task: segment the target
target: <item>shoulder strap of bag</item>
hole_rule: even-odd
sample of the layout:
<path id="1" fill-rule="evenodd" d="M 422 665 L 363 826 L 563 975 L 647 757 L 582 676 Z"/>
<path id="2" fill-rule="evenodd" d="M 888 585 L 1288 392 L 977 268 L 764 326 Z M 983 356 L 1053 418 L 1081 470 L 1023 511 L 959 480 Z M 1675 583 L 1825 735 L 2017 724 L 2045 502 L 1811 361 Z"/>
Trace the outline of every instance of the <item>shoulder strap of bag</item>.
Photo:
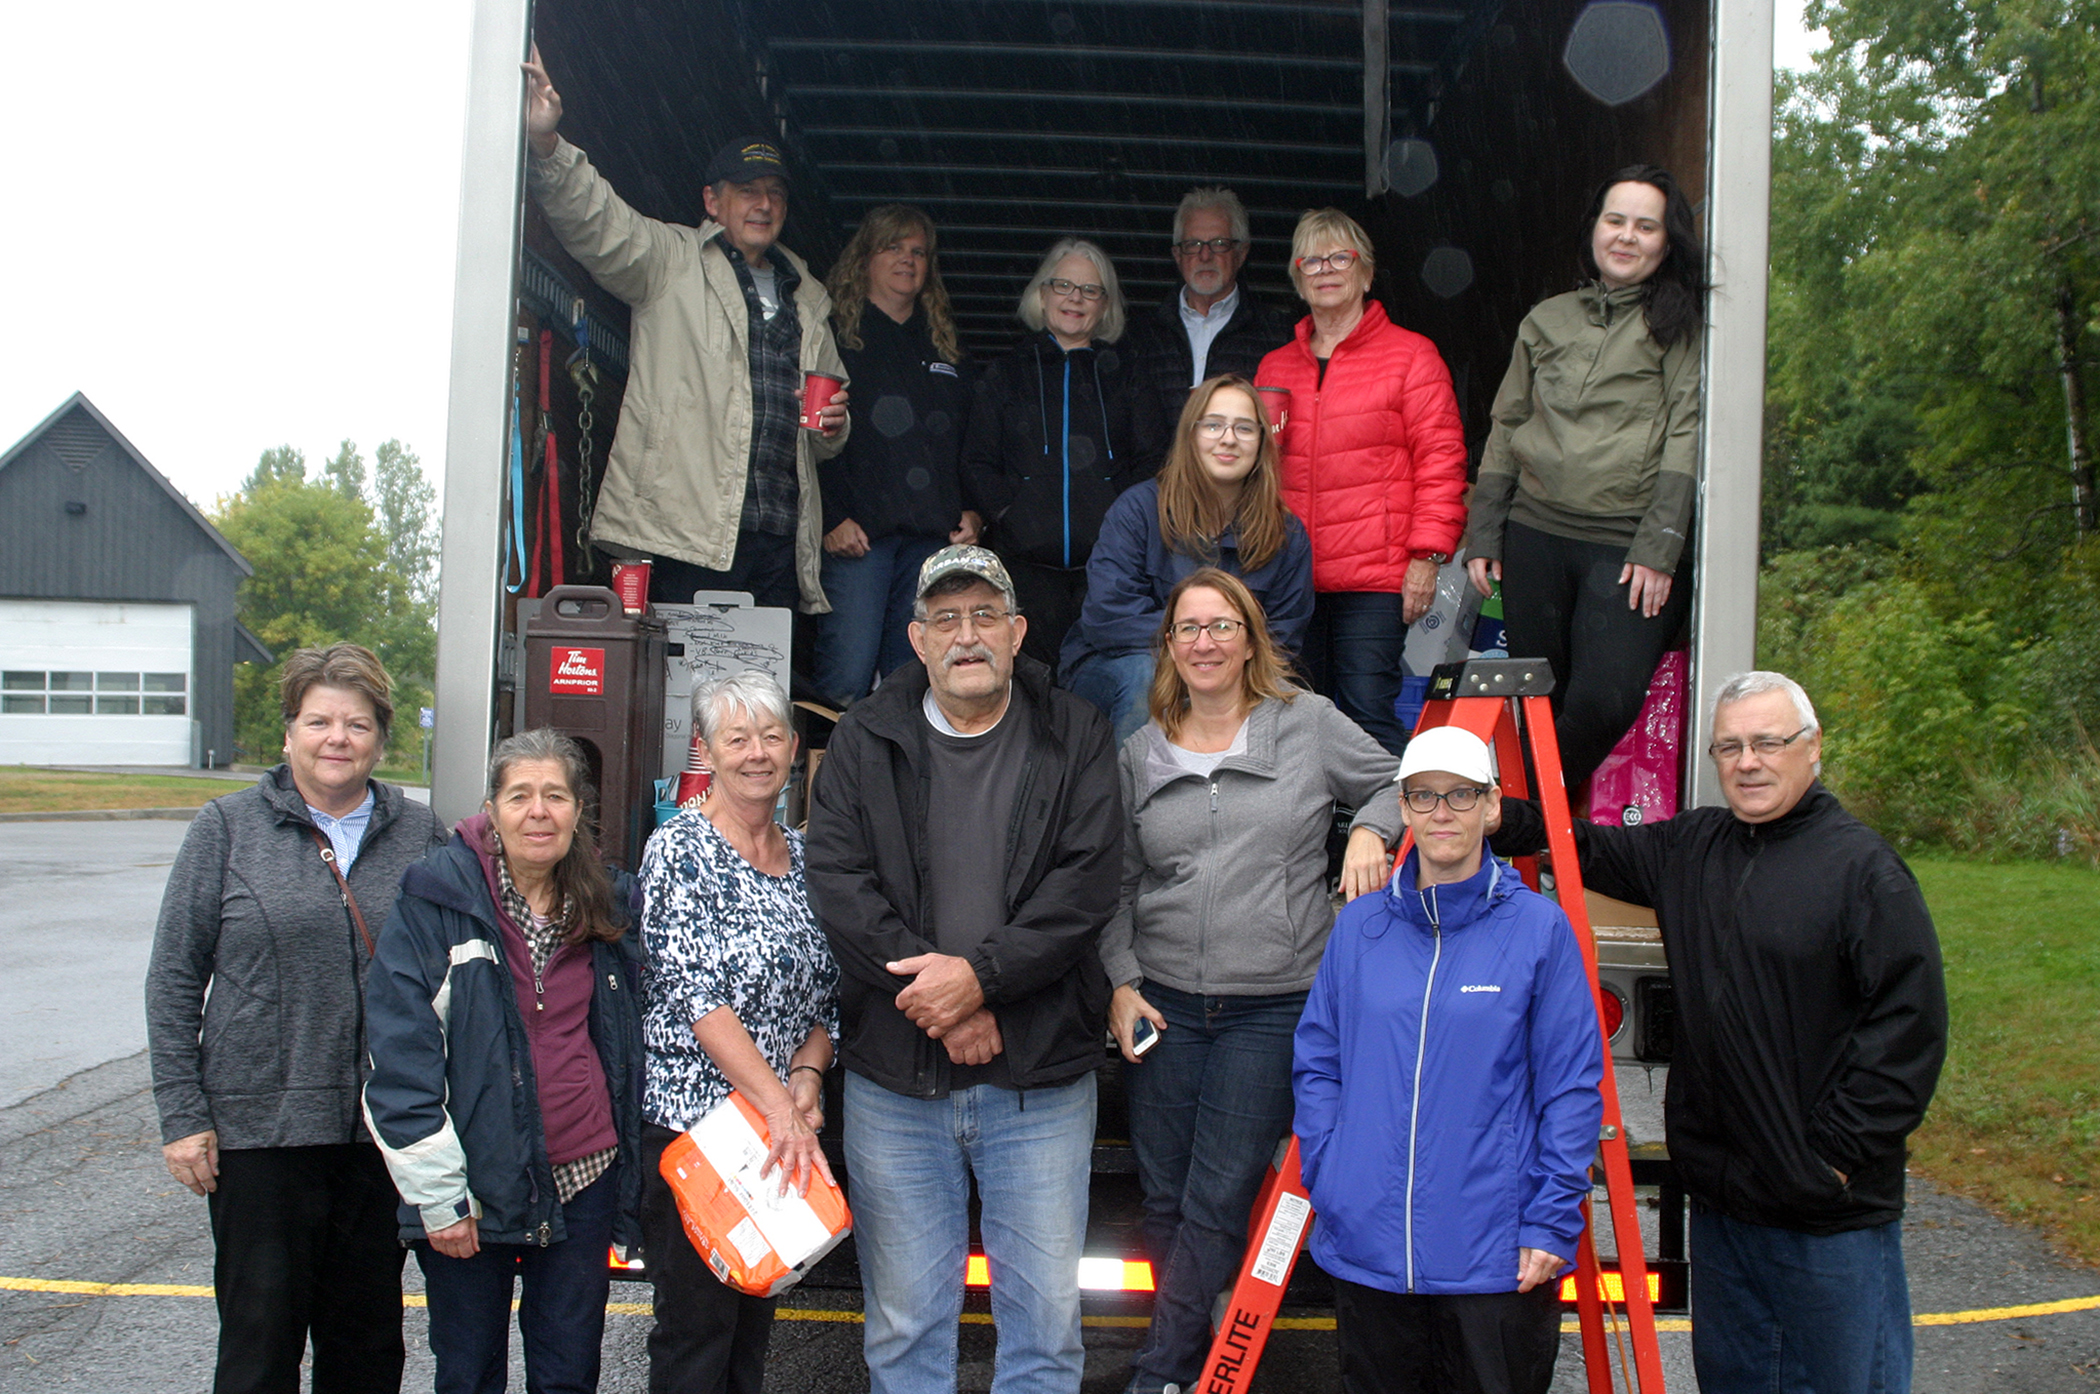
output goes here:
<path id="1" fill-rule="evenodd" d="M 322 860 L 332 872 L 338 884 L 343 903 L 349 911 L 363 939 L 369 958 L 376 954 L 374 942 L 360 909 L 338 863 L 333 847 L 321 831 L 309 825 L 308 830 L 318 849 Z"/>

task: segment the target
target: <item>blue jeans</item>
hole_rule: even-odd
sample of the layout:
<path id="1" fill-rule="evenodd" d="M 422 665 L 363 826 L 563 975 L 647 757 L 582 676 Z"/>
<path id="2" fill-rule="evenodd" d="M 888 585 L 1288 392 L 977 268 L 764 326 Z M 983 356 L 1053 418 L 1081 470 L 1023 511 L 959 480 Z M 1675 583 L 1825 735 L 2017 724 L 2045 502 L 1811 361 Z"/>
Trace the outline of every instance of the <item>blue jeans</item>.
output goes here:
<path id="1" fill-rule="evenodd" d="M 1083 661 L 1075 672 L 1064 675 L 1064 686 L 1098 707 L 1112 722 L 1118 747 L 1149 720 L 1149 693 L 1155 670 L 1154 656 L 1148 652 L 1113 655 L 1093 654 Z"/>
<path id="2" fill-rule="evenodd" d="M 822 584 L 832 610 L 820 619 L 815 650 L 815 679 L 820 692 L 840 707 L 868 693 L 876 676 L 886 676 L 915 657 L 908 634 L 920 566 L 946 542 L 938 538 L 894 536 L 872 541 L 868 553 L 855 559 L 826 553 L 822 560 Z"/>
<path id="3" fill-rule="evenodd" d="M 997 1343 L 992 1394 L 1075 1394 L 1084 1372 L 1078 1268 L 1087 1221 L 1096 1096 L 1093 1073 L 1065 1086 L 1019 1091 L 982 1084 L 933 1100 L 907 1098 L 850 1071 L 845 1077 L 844 1138 L 864 1295 L 864 1343 L 872 1394 L 952 1394 L 956 1386 L 959 1327 L 968 1245 L 970 1177 L 977 1181 Z"/>
<path id="4" fill-rule="evenodd" d="M 1824 1236 L 1738 1221 L 1695 1202 L 1690 1227 L 1692 1342 L 1696 1378 L 1703 1394 L 1907 1394 L 1911 1386 L 1913 1334 L 1899 1222 Z"/>
<path id="5" fill-rule="evenodd" d="M 1130 1109 L 1130 1134 L 1145 1194 L 1143 1227 L 1157 1277 L 1153 1317 L 1145 1343 L 1134 1359 L 1132 1390 L 1156 1394 L 1166 1382 L 1195 1387 L 1211 1342 L 1211 1311 L 1217 1295 L 1233 1285 L 1244 1255 L 1250 1212 L 1278 1143 L 1289 1133 L 1293 1112 L 1291 1077 L 1294 1032 L 1307 999 L 1307 992 L 1257 996 L 1198 996 L 1148 983 L 1140 991 L 1169 1022 L 1158 1043 L 1138 1064 L 1123 1066 Z"/>
<path id="6" fill-rule="evenodd" d="M 1403 596 L 1394 592 L 1324 592 L 1317 594 L 1302 656 L 1314 691 L 1330 698 L 1342 712 L 1396 757 L 1404 753 L 1407 737 L 1394 708 L 1400 694 L 1407 627 L 1403 619 Z"/>
<path id="7" fill-rule="evenodd" d="M 507 1383 L 509 1330 L 514 1279 L 524 1280 L 518 1313 L 530 1394 L 596 1394 L 600 1369 L 600 1352 L 610 1279 L 608 1256 L 618 1195 L 618 1164 L 562 1207 L 567 1239 L 547 1246 L 484 1243 L 475 1256 L 460 1260 L 437 1253 L 425 1240 L 413 1245 L 425 1277 L 436 1394 L 502 1394 Z"/>

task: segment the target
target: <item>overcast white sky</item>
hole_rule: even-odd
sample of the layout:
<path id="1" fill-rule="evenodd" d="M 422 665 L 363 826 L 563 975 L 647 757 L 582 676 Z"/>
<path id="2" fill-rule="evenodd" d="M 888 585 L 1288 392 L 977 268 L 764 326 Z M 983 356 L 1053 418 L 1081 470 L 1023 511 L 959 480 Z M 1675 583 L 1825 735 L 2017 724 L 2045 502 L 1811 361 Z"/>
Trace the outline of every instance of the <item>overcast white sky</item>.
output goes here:
<path id="1" fill-rule="evenodd" d="M 12 269 L 0 315 L 0 450 L 81 389 L 201 508 L 235 489 L 263 449 L 289 442 L 317 463 L 349 437 L 366 452 L 396 436 L 420 454 L 435 483 L 441 476 L 469 0 L 370 0 L 330 6 L 283 0 L 210 0 L 182 7 L 157 0 L 20 6 L 8 20 L 14 173 L 0 232 L 0 264 Z M 1778 62 L 1803 67 L 1818 39 L 1800 29 L 1800 0 L 1775 0 Z"/>

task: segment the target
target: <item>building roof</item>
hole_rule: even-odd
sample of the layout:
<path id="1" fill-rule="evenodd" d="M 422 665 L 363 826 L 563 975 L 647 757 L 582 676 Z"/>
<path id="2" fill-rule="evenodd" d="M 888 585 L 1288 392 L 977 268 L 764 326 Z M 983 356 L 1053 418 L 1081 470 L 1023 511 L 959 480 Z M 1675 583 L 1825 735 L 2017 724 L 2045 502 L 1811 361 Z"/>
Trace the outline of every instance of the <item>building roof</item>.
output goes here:
<path id="1" fill-rule="evenodd" d="M 72 462 L 70 457 L 84 451 L 91 455 L 101 450 L 90 438 L 97 429 L 120 448 L 237 567 L 244 576 L 254 575 L 254 568 L 183 493 L 172 484 L 82 392 L 76 392 L 0 457 L 1 472 L 34 445 L 47 441 L 60 458 Z M 75 420 L 76 413 L 86 416 L 86 421 Z"/>

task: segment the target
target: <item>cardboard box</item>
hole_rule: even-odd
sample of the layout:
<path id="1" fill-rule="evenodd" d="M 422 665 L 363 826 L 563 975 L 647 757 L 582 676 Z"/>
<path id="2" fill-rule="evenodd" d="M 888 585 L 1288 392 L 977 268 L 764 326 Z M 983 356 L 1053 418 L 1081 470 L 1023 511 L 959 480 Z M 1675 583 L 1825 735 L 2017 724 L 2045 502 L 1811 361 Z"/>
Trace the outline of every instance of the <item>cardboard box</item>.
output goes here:
<path id="1" fill-rule="evenodd" d="M 774 1296 L 792 1287 L 851 1230 L 851 1216 L 841 1191 L 819 1174 L 812 1179 L 807 1197 L 779 1193 L 779 1173 L 760 1178 L 770 1144 L 764 1117 L 737 1092 L 665 1148 L 659 1170 L 672 1190 L 686 1235 L 721 1282 L 751 1295 Z"/>
<path id="2" fill-rule="evenodd" d="M 769 672 L 786 692 L 791 692 L 792 610 L 755 606 L 749 593 L 699 592 L 691 604 L 658 604 L 650 610 L 667 625 L 667 677 L 665 690 L 663 763 L 656 776 L 674 776 L 686 768 L 692 732 L 690 700 L 694 686 L 753 669 Z"/>

